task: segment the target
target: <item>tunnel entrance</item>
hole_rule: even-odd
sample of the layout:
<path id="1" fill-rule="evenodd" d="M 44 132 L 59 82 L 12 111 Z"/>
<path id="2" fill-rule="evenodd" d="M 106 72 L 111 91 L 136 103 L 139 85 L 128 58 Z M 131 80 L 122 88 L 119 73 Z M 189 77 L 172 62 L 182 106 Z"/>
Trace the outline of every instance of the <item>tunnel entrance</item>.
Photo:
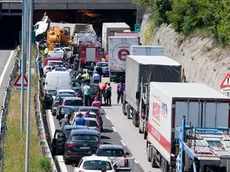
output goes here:
<path id="1" fill-rule="evenodd" d="M 0 44 L 0 49 L 14 49 L 19 43 L 19 32 L 21 29 L 21 16 L 2 16 L 0 19 L 1 26 L 0 27 L 0 33 L 1 37 Z"/>
<path id="2" fill-rule="evenodd" d="M 100 37 L 101 35 L 102 27 L 102 23 L 105 22 L 126 22 L 131 28 L 133 30 L 135 22 L 136 22 L 136 10 L 67 10 L 44 10 L 34 11 L 34 21 L 35 23 L 40 20 L 43 16 L 45 12 L 53 22 L 57 22 L 78 23 L 86 23 L 93 24 L 93 26 L 96 32 Z"/>
<path id="3" fill-rule="evenodd" d="M 33 22 L 34 24 L 42 19 L 43 16 L 45 12 L 46 12 L 50 19 L 54 22 L 58 22 L 81 23 L 86 23 L 93 24 L 93 26 L 96 32 L 99 36 L 101 36 L 102 26 L 103 22 L 125 22 L 130 26 L 132 30 L 134 29 L 134 25 L 136 21 L 136 10 L 36 10 L 38 11 L 34 11 L 34 17 Z M 0 49 L 14 49 L 19 43 L 19 32 L 21 29 L 21 16 L 2 16 L 2 18 L 0 18 L 1 25 L 0 30 L 1 38 L 0 45 Z M 17 13 L 22 12 L 17 10 L 18 11 L 11 11 L 11 13 Z"/>

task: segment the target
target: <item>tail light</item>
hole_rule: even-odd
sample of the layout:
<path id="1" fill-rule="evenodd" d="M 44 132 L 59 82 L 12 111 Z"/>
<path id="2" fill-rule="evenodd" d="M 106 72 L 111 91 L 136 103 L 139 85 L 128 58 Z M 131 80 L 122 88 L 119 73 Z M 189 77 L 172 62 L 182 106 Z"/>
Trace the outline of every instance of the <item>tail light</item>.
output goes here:
<path id="1" fill-rule="evenodd" d="M 72 143 L 68 143 L 65 145 L 69 148 L 74 146 L 78 146 L 76 144 Z"/>
<path id="2" fill-rule="evenodd" d="M 57 104 L 53 104 L 53 107 L 57 107 L 58 105 Z"/>
<path id="3" fill-rule="evenodd" d="M 100 145 L 98 144 L 93 145 L 96 147 L 97 147 Z"/>
<path id="4" fill-rule="evenodd" d="M 124 162 L 124 166 L 127 167 L 129 166 L 129 162 L 128 159 L 125 159 Z"/>
<path id="5" fill-rule="evenodd" d="M 96 129 L 97 130 L 99 131 L 100 130 L 100 126 L 97 126 Z"/>

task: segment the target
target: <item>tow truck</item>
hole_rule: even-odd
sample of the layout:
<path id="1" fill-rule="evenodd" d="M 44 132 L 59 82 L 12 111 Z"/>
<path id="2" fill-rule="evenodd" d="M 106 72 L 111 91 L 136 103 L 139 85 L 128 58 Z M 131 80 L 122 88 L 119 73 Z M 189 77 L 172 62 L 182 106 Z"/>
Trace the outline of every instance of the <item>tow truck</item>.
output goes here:
<path id="1" fill-rule="evenodd" d="M 179 145 L 179 153 L 177 157 L 176 166 L 176 172 L 230 172 L 230 160 L 229 162 L 230 156 L 230 137 L 229 128 L 202 128 L 194 127 L 186 125 L 185 120 L 185 116 L 182 121 L 182 126 L 177 128 L 180 134 Z"/>

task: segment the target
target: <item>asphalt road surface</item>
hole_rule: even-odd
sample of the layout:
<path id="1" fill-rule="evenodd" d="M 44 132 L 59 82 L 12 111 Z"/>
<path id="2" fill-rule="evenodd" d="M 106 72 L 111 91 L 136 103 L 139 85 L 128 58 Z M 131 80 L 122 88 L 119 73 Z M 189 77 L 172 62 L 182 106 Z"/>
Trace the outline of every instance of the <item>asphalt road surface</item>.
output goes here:
<path id="1" fill-rule="evenodd" d="M 142 135 L 138 133 L 138 129 L 133 126 L 130 119 L 129 121 L 122 113 L 121 109 L 121 105 L 116 105 L 116 84 L 111 83 L 113 88 L 112 97 L 112 107 L 103 107 L 104 111 L 103 120 L 103 124 L 104 131 L 101 133 L 102 137 L 102 142 L 106 144 L 106 143 L 111 144 L 109 143 L 121 145 L 124 147 L 125 151 L 130 153 L 130 156 L 133 156 L 135 159 L 134 172 L 157 172 L 161 170 L 152 168 L 150 164 L 147 160 L 145 149 L 145 145 L 146 143 Z M 47 109 L 46 114 L 48 122 L 50 133 L 52 138 L 56 129 L 60 128 L 58 121 L 57 122 L 56 117 L 52 116 L 51 111 Z M 72 172 L 74 168 L 70 165 L 65 165 L 62 156 L 57 157 L 62 172 Z M 107 81 L 108 79 L 106 78 L 102 81 Z"/>
<path id="2" fill-rule="evenodd" d="M 11 70 L 12 69 L 14 60 L 13 55 L 13 51 L 5 50 L 0 50 L 0 107 L 3 103 L 3 100 L 5 92 L 9 79 L 9 77 Z"/>

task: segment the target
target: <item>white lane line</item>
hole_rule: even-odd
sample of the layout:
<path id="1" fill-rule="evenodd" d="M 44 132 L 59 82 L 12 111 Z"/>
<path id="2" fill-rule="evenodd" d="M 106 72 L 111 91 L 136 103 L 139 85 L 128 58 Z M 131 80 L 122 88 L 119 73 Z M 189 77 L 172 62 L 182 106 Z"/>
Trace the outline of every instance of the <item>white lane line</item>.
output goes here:
<path id="1" fill-rule="evenodd" d="M 117 132 L 115 128 L 116 127 L 112 127 L 113 131 L 116 132 Z"/>
<path id="2" fill-rule="evenodd" d="M 52 114 L 51 110 L 47 110 L 47 113 L 50 125 L 50 130 L 51 138 L 53 138 L 55 131 L 55 126 Z"/>
<path id="3" fill-rule="evenodd" d="M 124 142 L 122 141 L 124 140 L 120 140 L 123 146 L 125 147 L 126 146 Z"/>
<path id="4" fill-rule="evenodd" d="M 138 164 L 140 163 L 136 160 L 133 161 L 137 164 Z"/>
<path id="5" fill-rule="evenodd" d="M 11 60 L 13 57 L 13 55 L 14 51 L 11 51 L 11 53 L 4 68 L 2 73 L 0 77 L 0 86 L 1 86 L 5 75 Z"/>
<path id="6" fill-rule="evenodd" d="M 106 120 L 110 120 L 110 119 L 106 114 L 105 117 L 108 119 Z"/>
<path id="7" fill-rule="evenodd" d="M 49 118 L 50 128 L 51 138 L 53 138 L 55 131 L 55 126 L 53 116 L 51 110 L 47 110 L 48 120 Z M 58 156 L 54 157 L 56 158 L 61 171 L 62 172 L 68 172 L 66 165 L 63 159 L 63 156 Z"/>

